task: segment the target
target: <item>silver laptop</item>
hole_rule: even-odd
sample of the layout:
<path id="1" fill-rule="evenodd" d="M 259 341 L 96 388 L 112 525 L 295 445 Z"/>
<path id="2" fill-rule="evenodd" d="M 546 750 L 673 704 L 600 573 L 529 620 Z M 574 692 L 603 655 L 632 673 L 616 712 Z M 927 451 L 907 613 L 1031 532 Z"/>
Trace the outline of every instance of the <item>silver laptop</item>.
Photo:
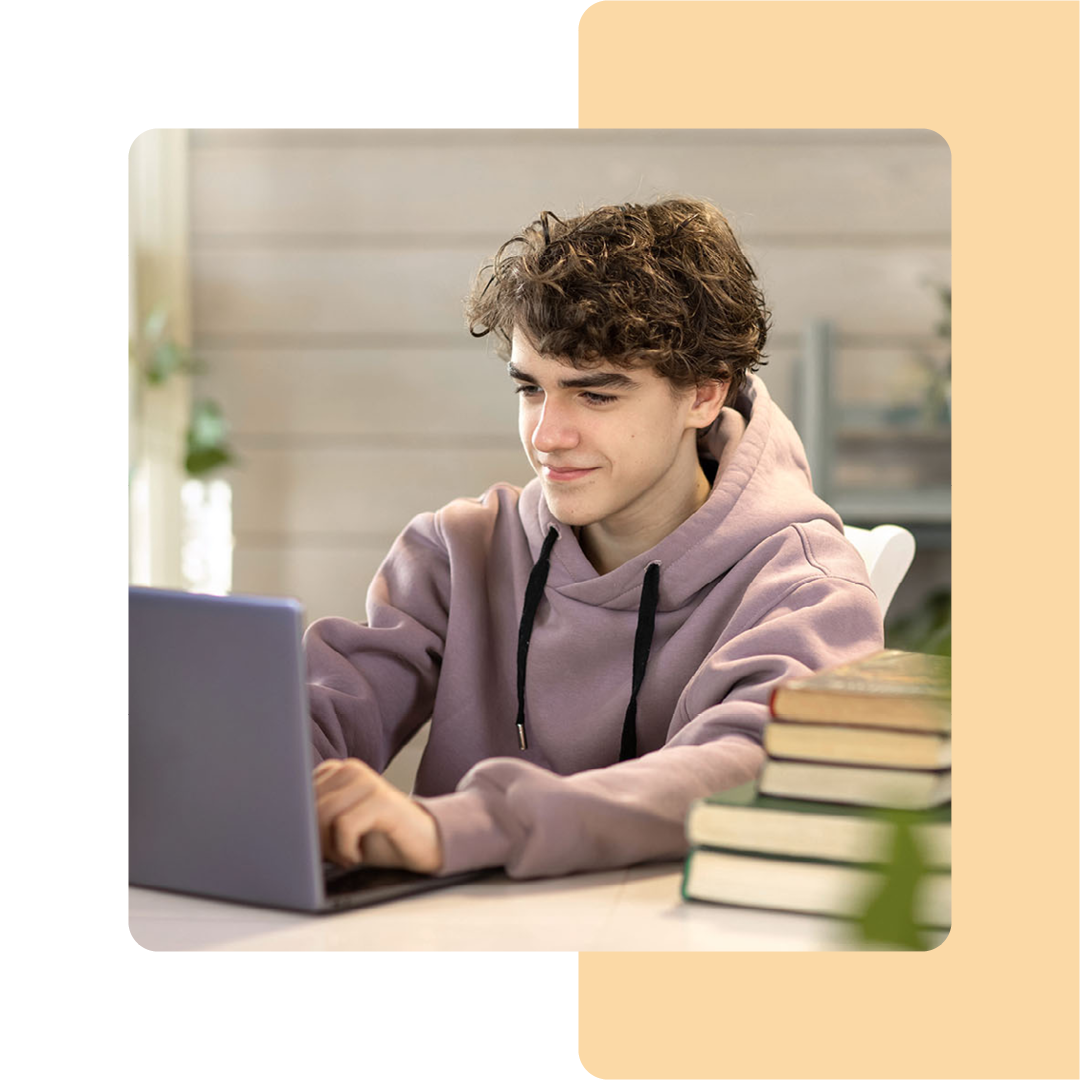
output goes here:
<path id="1" fill-rule="evenodd" d="M 313 763 L 301 646 L 302 609 L 293 599 L 222 597 L 129 587 L 129 879 L 132 884 L 266 906 L 321 912 L 370 905 L 480 877 L 484 871 L 435 878 L 402 870 L 367 868 L 344 871 L 324 863 L 320 854 L 312 777 Z"/>

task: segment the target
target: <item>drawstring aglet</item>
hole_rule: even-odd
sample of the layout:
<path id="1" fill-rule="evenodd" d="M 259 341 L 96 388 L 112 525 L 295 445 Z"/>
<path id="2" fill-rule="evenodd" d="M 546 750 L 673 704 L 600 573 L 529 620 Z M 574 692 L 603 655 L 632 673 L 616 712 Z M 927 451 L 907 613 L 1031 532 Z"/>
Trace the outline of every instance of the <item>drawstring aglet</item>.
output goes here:
<path id="1" fill-rule="evenodd" d="M 525 727 L 523 722 L 519 722 L 516 726 L 517 728 L 519 743 L 519 747 L 522 751 L 527 749 L 527 744 L 525 732 Z"/>

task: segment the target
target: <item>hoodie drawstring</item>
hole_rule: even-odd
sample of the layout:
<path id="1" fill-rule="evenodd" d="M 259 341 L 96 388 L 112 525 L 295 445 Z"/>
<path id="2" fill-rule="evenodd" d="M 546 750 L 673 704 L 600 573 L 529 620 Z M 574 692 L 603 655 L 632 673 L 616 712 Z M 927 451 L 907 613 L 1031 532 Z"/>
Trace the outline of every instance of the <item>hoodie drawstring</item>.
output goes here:
<path id="1" fill-rule="evenodd" d="M 637 697 L 645 675 L 654 631 L 655 617 L 659 594 L 659 563 L 651 563 L 645 573 L 639 607 L 634 647 L 631 695 L 624 718 L 621 740 L 619 762 L 636 757 L 637 751 L 636 727 Z M 528 650 L 535 618 L 548 576 L 551 550 L 558 536 L 557 530 L 551 526 L 546 536 L 539 556 L 531 571 L 527 584 L 519 628 L 517 659 L 517 685 L 518 707 L 516 724 L 520 749 L 527 749 L 524 694 Z"/>
<path id="2" fill-rule="evenodd" d="M 527 749 L 524 696 L 527 655 L 535 616 L 541 599 L 548 574 L 551 549 L 558 536 L 557 529 L 551 527 L 543 543 L 539 558 L 532 568 L 527 584 L 521 619 L 519 627 L 517 658 L 517 684 L 518 710 L 516 723 L 520 750 Z"/>
<path id="3" fill-rule="evenodd" d="M 659 588 L 659 563 L 651 563 L 647 568 L 643 582 L 635 637 L 633 661 L 632 692 L 624 719 L 619 760 L 624 761 L 637 756 L 636 722 L 637 696 L 643 680 L 651 648 Z"/>

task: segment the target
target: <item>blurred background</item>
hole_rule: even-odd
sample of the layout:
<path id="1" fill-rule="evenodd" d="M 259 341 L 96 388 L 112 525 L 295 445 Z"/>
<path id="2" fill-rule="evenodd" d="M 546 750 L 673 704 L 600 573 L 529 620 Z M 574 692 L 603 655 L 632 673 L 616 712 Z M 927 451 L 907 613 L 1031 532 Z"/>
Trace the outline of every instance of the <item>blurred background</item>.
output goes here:
<path id="1" fill-rule="evenodd" d="M 817 489 L 850 525 L 903 524 L 917 537 L 916 559 L 888 612 L 887 645 L 924 651 L 950 651 L 950 153 L 942 138 L 929 131 L 153 130 L 138 137 L 130 152 L 130 576 L 133 583 L 211 591 L 287 595 L 301 599 L 310 620 L 330 613 L 363 620 L 366 588 L 394 538 L 412 516 L 504 480 L 523 485 L 532 475 L 516 437 L 516 400 L 487 341 L 469 337 L 461 309 L 474 275 L 499 245 L 546 208 L 564 217 L 598 205 L 683 194 L 710 199 L 727 215 L 762 280 L 774 323 L 761 376 L 805 439 Z"/>

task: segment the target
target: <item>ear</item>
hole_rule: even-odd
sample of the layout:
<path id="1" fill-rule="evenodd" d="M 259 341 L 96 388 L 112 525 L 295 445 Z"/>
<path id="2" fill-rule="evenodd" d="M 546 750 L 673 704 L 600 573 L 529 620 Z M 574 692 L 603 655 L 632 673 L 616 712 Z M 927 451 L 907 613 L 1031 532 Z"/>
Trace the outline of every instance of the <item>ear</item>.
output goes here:
<path id="1" fill-rule="evenodd" d="M 729 378 L 722 380 L 711 380 L 701 384 L 695 389 L 695 396 L 687 418 L 687 426 L 702 429 L 711 425 L 718 415 L 725 402 L 730 384 Z"/>

